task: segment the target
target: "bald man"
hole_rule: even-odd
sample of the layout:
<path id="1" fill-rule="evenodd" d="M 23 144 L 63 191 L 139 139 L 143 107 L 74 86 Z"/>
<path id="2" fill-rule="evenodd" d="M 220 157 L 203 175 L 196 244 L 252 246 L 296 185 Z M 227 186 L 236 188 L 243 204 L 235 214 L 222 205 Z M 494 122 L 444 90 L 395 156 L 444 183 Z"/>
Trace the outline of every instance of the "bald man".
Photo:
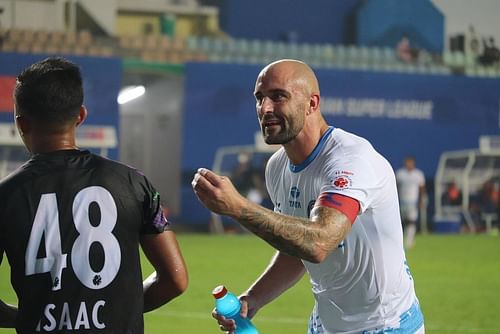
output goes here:
<path id="1" fill-rule="evenodd" d="M 278 250 L 263 274 L 240 296 L 242 316 L 252 318 L 258 310 L 292 286 L 307 272 L 310 277 L 315 303 L 308 325 L 308 333 L 384 333 L 390 331 L 401 333 L 424 333 L 424 321 L 415 292 L 413 279 L 406 262 L 394 171 L 386 159 L 377 152 L 367 140 L 327 124 L 320 111 L 320 94 L 318 81 L 312 69 L 303 62 L 287 59 L 271 63 L 262 70 L 257 78 L 254 91 L 257 113 L 265 143 L 283 145 L 269 160 L 266 169 L 266 185 L 274 205 L 274 212 L 249 201 L 239 194 L 229 179 L 201 167 L 195 175 L 192 184 L 194 191 L 202 203 L 213 212 L 231 217 Z M 212 312 L 222 330 L 232 333 L 235 329 L 235 322 Z"/>

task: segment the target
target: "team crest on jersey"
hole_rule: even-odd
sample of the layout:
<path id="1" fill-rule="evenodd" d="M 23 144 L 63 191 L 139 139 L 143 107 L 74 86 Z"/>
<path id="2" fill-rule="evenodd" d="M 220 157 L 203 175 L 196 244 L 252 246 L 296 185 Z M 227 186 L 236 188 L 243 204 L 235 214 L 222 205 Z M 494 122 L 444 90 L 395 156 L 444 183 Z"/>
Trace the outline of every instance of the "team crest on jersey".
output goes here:
<path id="1" fill-rule="evenodd" d="M 352 182 L 351 181 L 350 177 L 347 175 L 343 174 L 341 175 L 337 175 L 332 182 L 333 186 L 337 189 L 339 190 L 343 190 L 348 188 L 350 187 Z"/>

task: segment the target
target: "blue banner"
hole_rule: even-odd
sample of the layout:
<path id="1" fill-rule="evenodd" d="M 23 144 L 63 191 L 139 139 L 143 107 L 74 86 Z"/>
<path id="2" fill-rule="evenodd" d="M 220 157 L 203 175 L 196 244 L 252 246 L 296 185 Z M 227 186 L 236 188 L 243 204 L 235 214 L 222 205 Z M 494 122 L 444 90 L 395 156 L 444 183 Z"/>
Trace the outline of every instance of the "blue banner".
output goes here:
<path id="1" fill-rule="evenodd" d="M 358 71 L 317 69 L 316 73 L 320 82 L 321 94 L 321 109 L 328 123 L 367 138 L 379 152 L 387 158 L 395 169 L 401 167 L 405 155 L 415 155 L 419 166 L 428 178 L 434 178 L 440 154 L 444 151 L 477 148 L 479 135 L 496 135 L 500 133 L 499 115 L 500 93 L 500 80 L 491 78 L 473 78 L 461 76 L 381 73 Z M 186 65 L 185 99 L 183 129 L 182 167 L 186 176 L 182 201 L 184 212 L 195 220 L 206 221 L 205 211 L 198 203 L 190 188 L 188 175 L 200 167 L 212 167 L 216 150 L 222 146 L 245 145 L 254 144 L 254 133 L 259 130 L 253 94 L 255 80 L 262 67 L 251 65 L 208 64 L 193 64 Z"/>

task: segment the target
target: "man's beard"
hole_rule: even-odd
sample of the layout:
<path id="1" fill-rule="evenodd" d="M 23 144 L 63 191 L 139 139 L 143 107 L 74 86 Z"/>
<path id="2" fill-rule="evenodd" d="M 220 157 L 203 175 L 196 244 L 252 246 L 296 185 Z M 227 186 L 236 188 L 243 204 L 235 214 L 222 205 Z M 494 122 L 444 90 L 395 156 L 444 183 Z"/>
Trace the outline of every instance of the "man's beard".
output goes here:
<path id="1" fill-rule="evenodd" d="M 297 137 L 302 127 L 298 127 L 297 124 L 281 123 L 279 132 L 268 133 L 265 128 L 262 129 L 262 133 L 265 143 L 271 145 L 283 145 L 288 143 Z"/>
<path id="2" fill-rule="evenodd" d="M 289 131 L 285 129 L 285 130 L 278 132 L 280 133 L 272 134 L 266 134 L 266 130 L 263 130 L 264 142 L 265 140 L 266 144 L 273 145 L 278 144 L 282 145 L 286 144 L 292 140 L 296 137 L 296 134 L 292 133 Z"/>

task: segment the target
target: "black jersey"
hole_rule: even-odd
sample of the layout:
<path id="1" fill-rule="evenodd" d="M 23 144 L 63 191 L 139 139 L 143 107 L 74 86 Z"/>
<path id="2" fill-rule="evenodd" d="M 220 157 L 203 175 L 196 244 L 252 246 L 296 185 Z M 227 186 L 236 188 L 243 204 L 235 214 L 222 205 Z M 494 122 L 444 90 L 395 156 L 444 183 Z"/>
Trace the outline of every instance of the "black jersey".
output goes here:
<path id="1" fill-rule="evenodd" d="M 5 252 L 11 267 L 11 281 L 18 297 L 17 333 L 143 333 L 143 299 L 142 276 L 140 267 L 139 238 L 143 233 L 162 233 L 169 225 L 162 212 L 159 195 L 144 175 L 134 169 L 114 161 L 103 158 L 87 151 L 67 150 L 36 155 L 19 169 L 0 183 L 0 256 Z"/>

